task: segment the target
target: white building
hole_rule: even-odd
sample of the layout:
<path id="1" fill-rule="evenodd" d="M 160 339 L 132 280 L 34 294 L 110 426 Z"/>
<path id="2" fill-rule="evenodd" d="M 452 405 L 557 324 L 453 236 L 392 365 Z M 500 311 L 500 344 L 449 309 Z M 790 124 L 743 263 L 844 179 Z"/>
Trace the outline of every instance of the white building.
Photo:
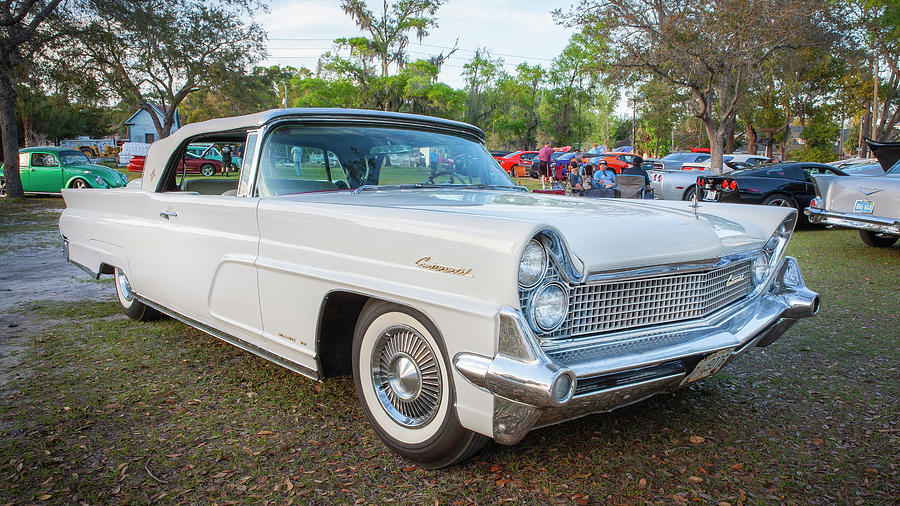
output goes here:
<path id="1" fill-rule="evenodd" d="M 140 109 L 124 122 L 126 129 L 126 138 L 129 142 L 146 143 L 151 143 L 157 139 L 157 130 L 149 113 L 142 109 Z M 180 118 L 177 109 L 175 110 L 174 121 L 170 133 L 173 133 L 181 127 Z M 163 120 L 164 114 L 161 108 L 155 104 L 151 104 L 161 123 Z"/>

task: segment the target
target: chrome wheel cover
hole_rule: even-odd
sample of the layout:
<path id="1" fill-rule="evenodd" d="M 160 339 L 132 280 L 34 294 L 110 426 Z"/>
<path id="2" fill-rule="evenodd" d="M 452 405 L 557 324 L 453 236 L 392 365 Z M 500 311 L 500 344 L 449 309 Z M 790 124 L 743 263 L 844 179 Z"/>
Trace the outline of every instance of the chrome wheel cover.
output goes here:
<path id="1" fill-rule="evenodd" d="M 774 199 L 767 204 L 771 206 L 789 207 L 793 207 L 793 205 L 788 201 L 784 199 Z"/>
<path id="2" fill-rule="evenodd" d="M 7 195 L 7 184 L 5 180 L 6 179 L 0 179 L 0 198 L 6 197 Z"/>
<path id="3" fill-rule="evenodd" d="M 134 298 L 133 294 L 131 290 L 130 285 L 125 275 L 121 271 L 117 271 L 116 281 L 120 296 L 127 302 L 131 302 Z"/>
<path id="4" fill-rule="evenodd" d="M 410 428 L 417 428 L 425 425 L 433 419 L 438 411 L 441 403 L 442 379 L 436 356 L 425 338 L 416 330 L 406 326 L 392 326 L 385 330 L 379 337 L 373 349 L 371 364 L 371 374 L 375 392 L 384 411 L 398 424 Z"/>
<path id="5" fill-rule="evenodd" d="M 87 186 L 85 182 L 81 179 L 77 179 L 73 182 L 72 187 L 75 189 L 82 189 L 86 187 Z"/>

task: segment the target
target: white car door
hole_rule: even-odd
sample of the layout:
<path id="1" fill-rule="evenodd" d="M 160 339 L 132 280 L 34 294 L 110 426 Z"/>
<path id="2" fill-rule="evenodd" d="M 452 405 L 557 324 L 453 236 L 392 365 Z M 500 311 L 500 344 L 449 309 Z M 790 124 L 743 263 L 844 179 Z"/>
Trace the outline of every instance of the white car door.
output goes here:
<path id="1" fill-rule="evenodd" d="M 133 287 L 137 293 L 184 316 L 256 343 L 261 333 L 261 323 L 255 262 L 257 255 L 259 239 L 256 211 L 259 199 L 219 195 L 200 195 L 190 192 L 147 193 L 143 222 L 148 224 L 145 233 L 137 234 L 138 247 L 129 249 L 130 275 Z"/>

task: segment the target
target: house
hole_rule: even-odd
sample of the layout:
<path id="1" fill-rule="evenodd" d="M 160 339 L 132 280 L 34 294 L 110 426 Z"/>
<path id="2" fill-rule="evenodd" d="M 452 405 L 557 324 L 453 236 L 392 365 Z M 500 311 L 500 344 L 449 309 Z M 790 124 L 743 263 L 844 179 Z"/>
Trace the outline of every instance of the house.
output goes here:
<path id="1" fill-rule="evenodd" d="M 130 117 L 123 123 L 126 128 L 126 133 L 125 137 L 129 142 L 150 143 L 157 140 L 158 134 L 151 115 L 143 109 L 140 109 Z M 176 108 L 174 120 L 170 133 L 173 133 L 181 127 L 179 114 Z M 151 107 L 155 112 L 161 123 L 164 117 L 163 109 L 159 105 L 151 104 Z"/>

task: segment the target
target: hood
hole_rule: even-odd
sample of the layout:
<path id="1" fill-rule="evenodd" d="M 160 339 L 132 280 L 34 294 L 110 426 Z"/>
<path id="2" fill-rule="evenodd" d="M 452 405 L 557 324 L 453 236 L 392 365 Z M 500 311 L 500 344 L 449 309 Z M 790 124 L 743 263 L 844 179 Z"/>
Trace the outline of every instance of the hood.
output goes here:
<path id="1" fill-rule="evenodd" d="M 869 139 L 865 139 L 873 154 L 878 160 L 884 170 L 887 171 L 897 163 L 900 159 L 900 142 L 880 142 Z"/>
<path id="2" fill-rule="evenodd" d="M 124 186 L 128 183 L 126 175 L 123 179 L 123 174 L 116 170 L 104 166 L 92 164 L 72 164 L 70 165 L 65 165 L 64 169 L 77 172 L 87 171 L 97 176 L 99 176 L 111 187 L 117 187 Z"/>
<path id="3" fill-rule="evenodd" d="M 533 234 L 541 230 L 552 229 L 560 233 L 572 254 L 585 264 L 587 272 L 713 259 L 759 247 L 790 211 L 780 208 L 753 206 L 754 213 L 747 213 L 747 206 L 723 204 L 701 204 L 699 219 L 694 217 L 688 202 L 648 201 L 616 199 L 590 199 L 532 194 L 523 191 L 437 190 L 338 192 L 300 195 L 278 198 L 327 204 L 365 206 L 368 210 L 362 212 L 372 219 L 378 219 L 379 209 L 395 217 L 399 209 L 410 211 L 407 219 L 420 220 L 423 228 L 435 227 L 436 222 L 445 230 L 449 225 L 461 231 L 476 221 L 481 227 L 490 226 L 495 237 L 506 238 L 523 245 L 530 237 L 506 237 L 524 229 Z"/>

